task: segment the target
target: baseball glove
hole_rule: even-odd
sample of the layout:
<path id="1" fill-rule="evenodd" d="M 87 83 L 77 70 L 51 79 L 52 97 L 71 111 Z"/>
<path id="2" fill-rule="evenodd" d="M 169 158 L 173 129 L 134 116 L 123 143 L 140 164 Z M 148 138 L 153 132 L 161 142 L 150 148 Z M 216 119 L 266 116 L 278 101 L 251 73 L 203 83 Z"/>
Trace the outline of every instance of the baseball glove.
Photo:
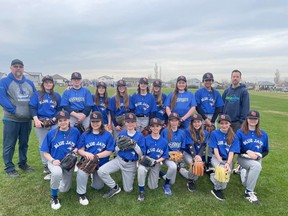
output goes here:
<path id="1" fill-rule="evenodd" d="M 190 164 L 190 170 L 189 168 L 190 173 L 191 173 L 196 176 L 203 176 L 204 174 L 204 163 L 201 161 L 196 161 L 193 163 L 192 161 Z"/>
<path id="2" fill-rule="evenodd" d="M 216 129 L 217 128 L 213 125 L 209 126 L 207 124 L 205 129 L 209 132 L 207 133 L 210 133 Z"/>
<path id="3" fill-rule="evenodd" d="M 135 148 L 136 144 L 136 141 L 135 140 L 130 138 L 126 136 L 120 135 L 122 136 L 118 136 L 116 139 L 116 144 L 121 151 L 122 149 L 122 151 L 131 149 Z"/>
<path id="4" fill-rule="evenodd" d="M 56 123 L 51 119 L 53 118 L 39 118 L 39 120 L 43 123 L 42 126 L 43 128 L 47 128 L 52 126 Z"/>
<path id="5" fill-rule="evenodd" d="M 142 135 L 145 137 L 151 133 L 151 131 L 149 127 L 150 126 L 146 126 L 142 131 Z"/>
<path id="6" fill-rule="evenodd" d="M 74 125 L 75 128 L 77 128 L 81 135 L 85 130 L 85 129 L 82 123 L 80 122 L 76 122 Z"/>
<path id="7" fill-rule="evenodd" d="M 180 162 L 183 157 L 183 154 L 179 151 L 169 151 L 169 160 L 175 161 L 176 162 Z"/>
<path id="8" fill-rule="evenodd" d="M 77 161 L 77 156 L 72 152 L 68 153 L 61 161 L 60 166 L 61 168 L 66 170 L 68 171 L 72 169 L 75 165 Z"/>
<path id="9" fill-rule="evenodd" d="M 155 166 L 156 162 L 156 160 L 148 156 L 143 156 L 140 161 L 140 164 L 146 167 L 151 167 Z"/>
<path id="10" fill-rule="evenodd" d="M 218 182 L 225 183 L 229 182 L 230 177 L 230 173 L 226 171 L 225 167 L 220 165 L 218 166 L 216 166 L 215 169 L 215 173 L 214 177 Z"/>
<path id="11" fill-rule="evenodd" d="M 93 160 L 90 160 L 85 157 L 81 157 L 80 161 L 77 163 L 77 167 L 81 170 L 87 173 L 87 174 L 91 174 L 92 173 L 96 170 L 98 169 L 99 161 L 99 157 L 96 155 L 95 155 Z"/>

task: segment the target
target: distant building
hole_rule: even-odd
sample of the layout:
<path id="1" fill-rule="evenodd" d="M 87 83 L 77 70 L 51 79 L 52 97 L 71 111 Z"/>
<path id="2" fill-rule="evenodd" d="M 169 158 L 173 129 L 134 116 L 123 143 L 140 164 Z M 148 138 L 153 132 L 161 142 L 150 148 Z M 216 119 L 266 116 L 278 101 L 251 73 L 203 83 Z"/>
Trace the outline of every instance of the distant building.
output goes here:
<path id="1" fill-rule="evenodd" d="M 192 79 L 187 79 L 187 84 L 188 88 L 198 88 L 198 90 L 201 86 L 201 81 L 199 79 L 195 78 L 190 78 Z"/>
<path id="2" fill-rule="evenodd" d="M 137 87 L 138 85 L 138 83 L 141 77 L 122 77 L 122 79 L 126 81 L 127 88 L 128 87 Z M 152 86 L 153 82 L 157 79 L 151 78 L 149 78 L 147 77 L 149 84 L 149 86 Z M 162 86 L 165 87 L 166 85 L 166 83 L 164 82 L 162 82 Z"/>
<path id="3" fill-rule="evenodd" d="M 54 80 L 55 85 L 62 86 L 69 85 L 69 83 L 70 81 L 64 77 L 61 76 L 57 74 L 56 74 L 52 76 Z"/>
<path id="4" fill-rule="evenodd" d="M 39 86 L 42 82 L 42 80 L 43 76 L 41 72 L 29 72 L 25 71 L 24 74 L 25 75 L 27 79 L 31 80 L 34 84 L 35 86 Z"/>
<path id="5" fill-rule="evenodd" d="M 7 77 L 7 74 L 5 73 L 0 72 L 0 79 L 5 78 L 3 77 Z"/>
<path id="6" fill-rule="evenodd" d="M 261 81 L 259 82 L 257 83 L 259 84 L 256 84 L 255 90 L 273 90 L 275 85 L 274 83 L 267 81 Z"/>
<path id="7" fill-rule="evenodd" d="M 105 76 L 107 75 L 103 76 L 102 76 L 97 79 L 99 83 L 100 82 L 104 82 L 108 85 L 106 86 L 113 86 L 114 84 L 114 78 L 109 76 Z"/>

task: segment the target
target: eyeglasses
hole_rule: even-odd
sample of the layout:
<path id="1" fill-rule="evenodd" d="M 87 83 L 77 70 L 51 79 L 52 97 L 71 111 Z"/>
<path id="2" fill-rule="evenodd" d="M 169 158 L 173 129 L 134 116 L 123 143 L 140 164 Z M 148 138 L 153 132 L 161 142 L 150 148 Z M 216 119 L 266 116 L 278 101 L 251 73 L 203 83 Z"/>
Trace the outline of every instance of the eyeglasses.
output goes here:
<path id="1" fill-rule="evenodd" d="M 13 65 L 14 68 L 23 68 L 23 66 L 19 65 Z"/>

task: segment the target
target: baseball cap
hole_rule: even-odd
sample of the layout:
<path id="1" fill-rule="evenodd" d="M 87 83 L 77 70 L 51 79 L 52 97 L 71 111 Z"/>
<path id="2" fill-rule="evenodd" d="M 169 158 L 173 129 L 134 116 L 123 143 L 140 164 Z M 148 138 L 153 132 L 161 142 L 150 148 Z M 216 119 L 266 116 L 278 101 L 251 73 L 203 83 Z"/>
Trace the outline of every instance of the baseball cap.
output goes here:
<path id="1" fill-rule="evenodd" d="M 47 75 L 42 78 L 42 82 L 45 82 L 47 80 L 54 82 L 53 77 L 49 75 Z"/>
<path id="2" fill-rule="evenodd" d="M 97 83 L 97 87 L 104 86 L 102 87 L 107 88 L 107 86 L 105 82 L 102 81 Z"/>
<path id="3" fill-rule="evenodd" d="M 116 85 L 118 86 L 116 87 L 122 86 L 126 86 L 126 84 L 125 80 L 118 80 Z"/>
<path id="4" fill-rule="evenodd" d="M 183 76 L 179 76 L 177 79 L 177 82 L 182 81 L 187 82 L 187 81 L 186 77 L 182 75 Z"/>
<path id="5" fill-rule="evenodd" d="M 203 83 L 205 80 L 210 80 L 214 81 L 214 78 L 212 73 L 208 72 L 204 74 L 202 80 Z"/>
<path id="6" fill-rule="evenodd" d="M 18 59 L 14 59 L 13 61 L 12 59 L 11 66 L 14 65 L 18 64 L 24 66 L 23 62 L 22 61 Z"/>
<path id="7" fill-rule="evenodd" d="M 141 84 L 145 83 L 143 84 L 148 84 L 148 79 L 146 77 L 142 77 L 141 79 L 140 77 L 139 83 Z"/>
<path id="8" fill-rule="evenodd" d="M 229 115 L 227 115 L 221 114 L 223 115 L 219 115 L 218 119 L 218 123 L 219 123 L 223 120 L 227 121 L 231 123 L 231 117 L 230 119 Z"/>
<path id="9" fill-rule="evenodd" d="M 136 115 L 133 113 L 126 113 L 125 116 L 125 122 L 136 122 Z"/>
<path id="10" fill-rule="evenodd" d="M 161 122 L 162 121 L 158 118 L 152 118 L 151 120 L 150 118 L 149 126 L 156 125 L 162 125 Z"/>
<path id="11" fill-rule="evenodd" d="M 98 111 L 95 111 L 91 113 L 90 116 L 90 121 L 92 122 L 96 121 L 95 122 L 99 121 L 103 121 L 102 117 L 102 113 Z"/>
<path id="12" fill-rule="evenodd" d="M 178 114 L 176 113 L 171 113 L 168 118 L 168 120 L 170 120 L 175 119 L 180 120 L 180 118 Z"/>
<path id="13" fill-rule="evenodd" d="M 201 115 L 199 114 L 193 114 L 191 120 L 192 121 L 197 120 L 199 120 L 203 121 L 203 119 Z"/>
<path id="14" fill-rule="evenodd" d="M 254 119 L 259 119 L 260 117 L 260 113 L 259 112 L 255 110 L 252 110 L 248 112 L 247 117 L 247 118 Z"/>
<path id="15" fill-rule="evenodd" d="M 70 118 L 70 114 L 66 111 L 61 111 L 57 112 L 55 118 L 56 116 L 57 121 L 59 119 L 65 118 L 63 119 L 69 119 Z"/>
<path id="16" fill-rule="evenodd" d="M 73 72 L 71 76 L 71 80 L 74 79 L 82 79 L 82 77 L 80 73 L 78 72 Z"/>
<path id="17" fill-rule="evenodd" d="M 162 84 L 161 80 L 155 80 L 153 83 L 153 87 L 161 87 L 162 85 Z"/>

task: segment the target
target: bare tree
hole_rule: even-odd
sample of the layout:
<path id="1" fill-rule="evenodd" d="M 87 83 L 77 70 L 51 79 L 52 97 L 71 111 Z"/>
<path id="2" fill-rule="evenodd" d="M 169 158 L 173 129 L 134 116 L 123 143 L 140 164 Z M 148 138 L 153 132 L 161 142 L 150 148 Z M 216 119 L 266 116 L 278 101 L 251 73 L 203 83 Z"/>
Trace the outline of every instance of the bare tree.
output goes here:
<path id="1" fill-rule="evenodd" d="M 279 84 L 281 80 L 280 79 L 280 72 L 277 68 L 276 70 L 274 80 L 275 84 Z"/>

